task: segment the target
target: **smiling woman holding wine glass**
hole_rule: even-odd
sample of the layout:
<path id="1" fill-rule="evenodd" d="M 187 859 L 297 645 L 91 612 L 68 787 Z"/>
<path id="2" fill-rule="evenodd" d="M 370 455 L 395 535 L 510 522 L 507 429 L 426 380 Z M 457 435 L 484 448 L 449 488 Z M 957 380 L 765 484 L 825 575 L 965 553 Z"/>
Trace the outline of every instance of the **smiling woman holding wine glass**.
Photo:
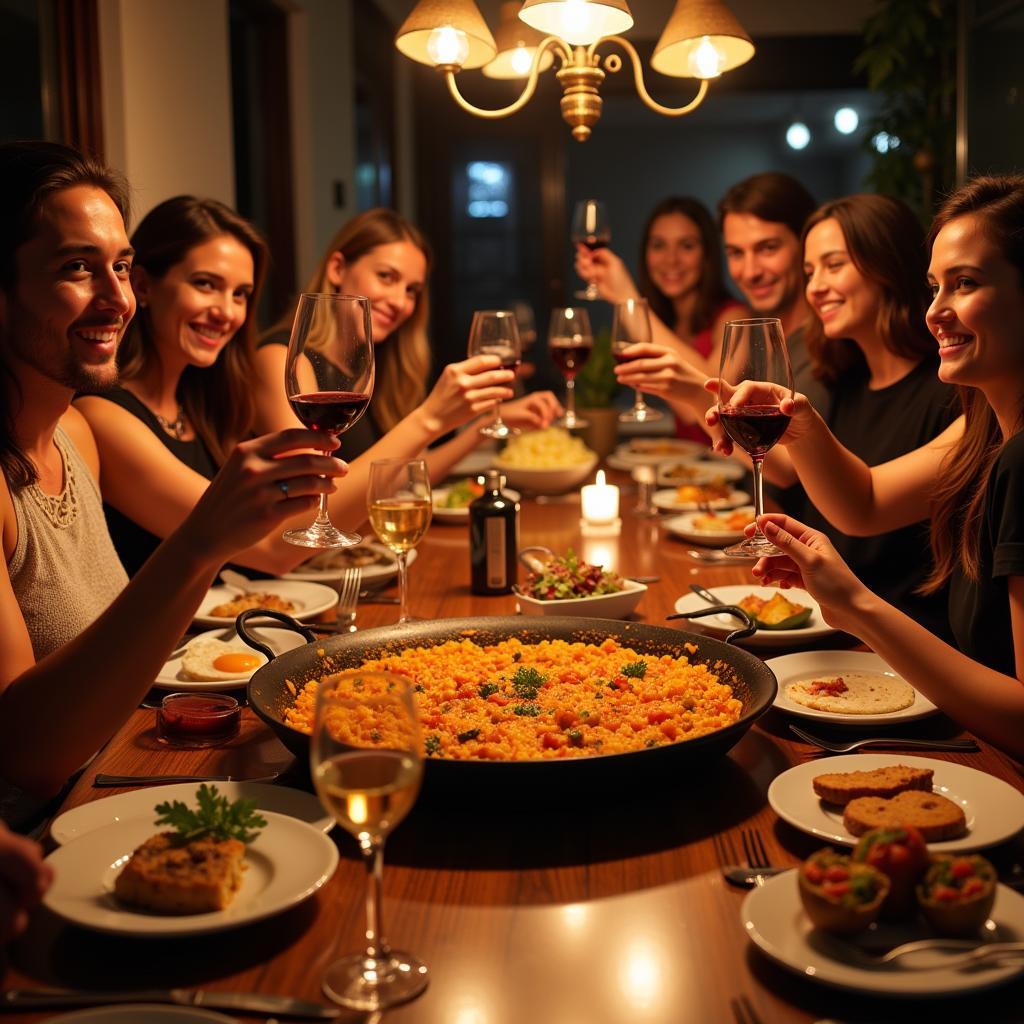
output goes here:
<path id="1" fill-rule="evenodd" d="M 366 933 L 366 952 L 348 955 L 327 966 L 321 984 L 326 995 L 339 1004 L 357 1010 L 376 1011 L 404 1002 L 423 992 L 428 982 L 428 967 L 413 956 L 391 949 L 384 935 L 381 914 L 384 840 L 415 804 L 422 777 L 422 739 L 410 680 L 399 674 L 358 670 L 330 676 L 322 681 L 317 693 L 315 718 L 310 747 L 311 771 L 318 795 L 325 808 L 358 841 L 367 870 Z"/>
<path id="2" fill-rule="evenodd" d="M 727 322 L 725 328 L 718 388 L 718 419 L 728 436 L 749 455 L 753 464 L 755 511 L 757 518 L 763 514 L 762 465 L 766 455 L 784 433 L 791 417 L 781 411 L 780 399 L 748 401 L 746 382 L 767 382 L 778 386 L 777 394 L 791 400 L 793 395 L 792 373 L 780 319 L 773 318 L 754 318 Z M 757 528 L 752 536 L 726 549 L 726 553 L 754 558 L 781 553 Z"/>

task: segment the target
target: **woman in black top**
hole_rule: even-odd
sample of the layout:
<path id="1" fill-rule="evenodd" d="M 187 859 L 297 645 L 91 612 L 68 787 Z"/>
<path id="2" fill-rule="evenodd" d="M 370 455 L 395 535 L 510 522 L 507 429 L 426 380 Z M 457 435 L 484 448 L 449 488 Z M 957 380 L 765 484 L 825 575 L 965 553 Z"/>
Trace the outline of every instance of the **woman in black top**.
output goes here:
<path id="1" fill-rule="evenodd" d="M 925 589 L 950 584 L 950 617 L 958 648 L 950 647 L 871 592 L 844 563 L 824 535 L 791 518 L 769 515 L 761 523 L 766 533 L 787 554 L 759 561 L 753 572 L 764 581 L 806 586 L 818 600 L 829 623 L 860 636 L 903 676 L 967 728 L 1021 759 L 1024 754 L 1024 399 L 1024 176 L 977 178 L 948 198 L 932 225 L 929 276 L 934 296 L 926 320 L 938 344 L 941 380 L 960 386 L 964 415 L 933 442 L 885 465 L 870 468 L 841 446 L 800 395 L 782 405 L 793 417 L 785 441 L 809 493 L 850 534 L 869 535 L 930 517 L 934 567 Z M 744 399 L 753 401 L 775 390 L 768 385 L 752 385 Z"/>

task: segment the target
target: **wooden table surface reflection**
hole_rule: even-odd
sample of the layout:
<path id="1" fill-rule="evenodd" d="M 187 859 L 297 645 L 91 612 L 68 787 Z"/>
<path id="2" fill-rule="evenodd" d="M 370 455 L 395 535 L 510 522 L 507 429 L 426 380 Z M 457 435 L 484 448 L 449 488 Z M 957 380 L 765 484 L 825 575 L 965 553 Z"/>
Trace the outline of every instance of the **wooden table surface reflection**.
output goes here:
<path id="1" fill-rule="evenodd" d="M 777 821 L 764 796 L 773 777 L 810 756 L 809 747 L 790 740 L 785 718 L 772 710 L 724 757 L 655 785 L 582 788 L 554 805 L 541 794 L 522 793 L 513 806 L 478 793 L 423 800 L 387 843 L 384 928 L 394 946 L 415 952 L 431 967 L 431 983 L 422 998 L 384 1014 L 385 1021 L 468 1024 L 617 1024 L 733 1021 L 729 999 L 746 995 L 764 1023 L 819 1020 L 884 1021 L 927 1012 L 931 1019 L 1017 1020 L 1024 984 L 925 1005 L 844 993 L 796 977 L 773 965 L 749 945 L 738 916 L 744 893 L 722 880 L 711 837 L 715 832 L 759 828 L 774 862 L 792 865 L 821 844 Z M 38 914 L 28 935 L 12 949 L 4 987 L 49 985 L 92 988 L 195 987 L 278 993 L 320 1000 L 320 973 L 334 957 L 363 947 L 365 873 L 353 840 L 335 830 L 343 859 L 333 880 L 306 904 L 270 920 L 214 936 L 167 941 L 117 939 L 66 926 L 48 913 Z M 624 485 L 621 536 L 581 538 L 578 495 L 545 503 L 523 502 L 520 543 L 574 548 L 589 561 L 604 562 L 629 575 L 658 575 L 638 609 L 642 620 L 659 625 L 694 580 L 709 586 L 752 581 L 745 567 L 700 564 L 654 520 L 632 515 L 633 497 Z M 248 710 L 241 735 L 231 746 L 205 752 L 167 751 L 153 739 L 154 711 L 139 709 L 100 755 L 66 800 L 68 807 L 111 795 L 90 785 L 95 773 L 207 772 L 257 778 L 289 764 L 289 754 Z M 467 527 L 434 523 L 410 571 L 412 613 L 424 618 L 513 614 L 514 597 L 483 598 L 470 594 Z M 1023 789 L 1017 766 L 986 746 L 980 754 L 935 755 L 985 770 Z M 362 629 L 395 621 L 393 605 L 363 604 L 357 621 Z M 915 735 L 952 737 L 960 731 L 940 716 L 907 728 Z M 1020 851 L 1003 848 L 995 856 L 1007 865 Z M 44 1020 L 48 1014 L 20 1014 L 12 1020 Z"/>

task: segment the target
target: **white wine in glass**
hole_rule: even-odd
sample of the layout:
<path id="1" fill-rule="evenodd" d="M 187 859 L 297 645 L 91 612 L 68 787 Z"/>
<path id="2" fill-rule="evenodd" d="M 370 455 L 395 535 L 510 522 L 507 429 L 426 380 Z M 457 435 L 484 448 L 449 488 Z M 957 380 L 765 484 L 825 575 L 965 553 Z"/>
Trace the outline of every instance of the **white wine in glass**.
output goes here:
<path id="1" fill-rule="evenodd" d="M 409 551 L 415 547 L 426 533 L 432 517 L 432 500 L 429 473 L 424 460 L 409 460 L 398 458 L 372 461 L 367 496 L 369 520 L 380 541 L 396 554 L 398 565 L 400 608 L 399 622 L 410 621 L 407 583 Z"/>
<path id="2" fill-rule="evenodd" d="M 384 672 L 355 670 L 326 677 L 318 691 L 310 749 L 312 777 L 322 804 L 359 843 L 368 874 L 366 950 L 335 961 L 326 970 L 321 984 L 326 995 L 341 1005 L 357 1010 L 376 1011 L 407 1001 L 422 992 L 428 981 L 428 967 L 410 954 L 391 949 L 383 933 L 381 909 L 384 840 L 415 804 L 422 778 L 422 740 L 411 680 L 403 676 Z"/>
<path id="3" fill-rule="evenodd" d="M 593 349 L 593 335 L 587 311 L 581 307 L 555 308 L 551 315 L 548 337 L 549 353 L 566 381 L 566 410 L 564 416 L 555 424 L 568 429 L 587 426 L 589 422 L 577 416 L 575 404 L 575 377 L 588 359 Z"/>
<path id="4" fill-rule="evenodd" d="M 609 246 L 611 239 L 611 230 L 604 204 L 596 200 L 589 199 L 577 202 L 574 212 L 571 237 L 573 242 L 584 246 L 591 252 Z M 575 297 L 591 301 L 597 300 L 600 296 L 596 283 L 590 280 L 585 290 L 575 292 Z"/>
<path id="5" fill-rule="evenodd" d="M 500 369 L 516 371 L 520 365 L 522 356 L 522 347 L 515 314 L 508 310 L 475 311 L 471 324 L 468 351 L 470 357 L 483 354 L 496 355 L 501 359 Z M 490 438 L 503 439 L 519 434 L 519 430 L 504 423 L 501 417 L 500 402 L 495 407 L 496 418 L 494 422 L 480 428 L 479 433 Z"/>
<path id="6" fill-rule="evenodd" d="M 350 429 L 364 414 L 371 400 L 374 378 L 374 357 L 369 300 L 360 296 L 309 293 L 300 295 L 287 352 L 285 378 L 286 395 L 296 416 L 308 428 L 335 437 Z M 363 539 L 357 534 L 340 531 L 330 522 L 326 494 L 320 495 L 317 517 L 308 528 L 288 530 L 282 535 L 287 542 L 303 547 L 330 548 L 356 545 Z M 313 366 L 307 354 L 313 351 L 333 365 L 340 390 L 321 390 Z"/>
<path id="7" fill-rule="evenodd" d="M 727 322 L 724 330 L 718 398 L 718 412 L 723 429 L 732 440 L 750 456 L 753 466 L 755 521 L 763 515 L 763 492 L 762 467 L 766 454 L 784 434 L 791 418 L 780 410 L 780 400 L 793 397 L 793 380 L 785 339 L 780 320 L 775 318 L 754 318 Z M 753 536 L 724 550 L 728 554 L 752 558 L 783 553 L 757 527 Z"/>
<path id="8" fill-rule="evenodd" d="M 648 304 L 645 299 L 631 298 L 615 305 L 611 339 L 611 349 L 613 357 L 618 363 L 626 362 L 630 358 L 626 353 L 631 346 L 642 342 L 646 343 L 651 341 L 652 336 Z M 638 389 L 635 393 L 634 405 L 630 410 L 619 415 L 619 421 L 640 423 L 656 421 L 662 418 L 661 412 L 648 406 Z"/>

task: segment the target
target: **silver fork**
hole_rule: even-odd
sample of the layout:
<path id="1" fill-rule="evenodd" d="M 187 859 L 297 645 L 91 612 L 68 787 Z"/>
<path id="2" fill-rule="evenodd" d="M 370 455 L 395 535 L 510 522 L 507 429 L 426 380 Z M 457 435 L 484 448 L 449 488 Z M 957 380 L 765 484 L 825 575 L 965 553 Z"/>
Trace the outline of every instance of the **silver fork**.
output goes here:
<path id="1" fill-rule="evenodd" d="M 357 628 L 355 623 L 358 604 L 361 579 L 361 567 L 350 567 L 345 569 L 339 582 L 339 600 L 336 610 L 336 622 L 334 628 L 335 633 L 355 632 Z"/>
<path id="2" fill-rule="evenodd" d="M 876 964 L 888 964 L 910 954 L 934 951 L 949 951 L 951 955 L 942 958 L 940 967 L 961 967 L 989 960 L 1015 959 L 1020 960 L 1024 955 L 1024 942 L 1009 942 L 979 943 L 977 939 L 931 938 L 901 944 L 880 955 L 875 955 L 858 950 L 861 959 Z M 932 969 L 937 965 L 931 961 L 925 969 Z"/>
<path id="3" fill-rule="evenodd" d="M 957 740 L 934 740 L 891 737 L 875 737 L 844 743 L 827 740 L 809 733 L 790 723 L 790 731 L 803 741 L 833 753 L 848 753 L 865 747 L 898 747 L 902 748 L 970 752 L 976 752 L 981 749 L 973 739 Z"/>
<path id="4" fill-rule="evenodd" d="M 763 841 L 758 832 L 753 829 L 744 829 L 741 833 L 741 841 L 746 865 L 740 865 L 732 839 L 727 833 L 716 833 L 713 837 L 714 846 L 724 877 L 733 884 L 746 887 L 762 886 L 767 878 L 781 873 L 789 869 L 771 866 Z"/>

